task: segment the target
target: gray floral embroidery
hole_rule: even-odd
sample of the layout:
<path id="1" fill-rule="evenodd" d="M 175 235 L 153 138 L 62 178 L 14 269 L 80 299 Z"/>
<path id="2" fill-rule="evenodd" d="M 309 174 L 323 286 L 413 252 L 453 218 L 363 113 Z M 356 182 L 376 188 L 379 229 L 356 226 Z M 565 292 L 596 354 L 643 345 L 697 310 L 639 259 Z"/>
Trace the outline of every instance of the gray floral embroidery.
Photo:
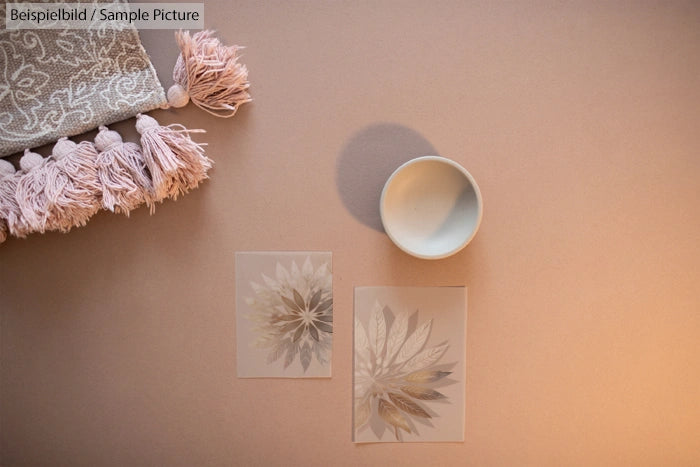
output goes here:
<path id="1" fill-rule="evenodd" d="M 0 30 L 0 157 L 55 141 L 62 136 L 71 136 L 160 107 L 166 103 L 165 94 L 147 55 L 134 28 L 113 29 L 105 28 L 104 22 L 96 22 L 85 30 Z M 6 6 L 4 2 L 0 6 L 0 16 L 4 18 Z"/>

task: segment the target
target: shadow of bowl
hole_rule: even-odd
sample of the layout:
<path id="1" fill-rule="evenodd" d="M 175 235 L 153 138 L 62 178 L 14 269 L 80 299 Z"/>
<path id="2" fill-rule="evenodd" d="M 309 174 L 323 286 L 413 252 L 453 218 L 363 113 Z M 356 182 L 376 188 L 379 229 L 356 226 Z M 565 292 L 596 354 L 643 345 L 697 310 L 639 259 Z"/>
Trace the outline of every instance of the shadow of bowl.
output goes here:
<path id="1" fill-rule="evenodd" d="M 379 207 L 382 190 L 387 179 L 401 164 L 420 156 L 438 154 L 435 148 L 419 133 L 402 125 L 391 123 L 377 123 L 364 128 L 353 135 L 342 150 L 338 160 L 336 177 L 339 194 L 346 209 L 360 222 L 380 232 L 384 232 Z"/>

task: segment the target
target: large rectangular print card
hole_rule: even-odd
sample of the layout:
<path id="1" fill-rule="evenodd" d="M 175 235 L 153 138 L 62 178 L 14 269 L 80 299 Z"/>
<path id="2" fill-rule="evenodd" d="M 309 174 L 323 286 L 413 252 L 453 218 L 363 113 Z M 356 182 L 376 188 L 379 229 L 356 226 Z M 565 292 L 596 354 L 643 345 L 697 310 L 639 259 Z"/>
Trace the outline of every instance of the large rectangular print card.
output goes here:
<path id="1" fill-rule="evenodd" d="M 357 287 L 354 293 L 354 341 L 353 440 L 358 443 L 373 442 L 439 442 L 464 441 L 465 390 L 466 287 Z"/>
<path id="2" fill-rule="evenodd" d="M 330 252 L 237 252 L 236 257 L 236 315 L 237 373 L 239 377 L 330 377 L 333 327 L 332 256 Z"/>

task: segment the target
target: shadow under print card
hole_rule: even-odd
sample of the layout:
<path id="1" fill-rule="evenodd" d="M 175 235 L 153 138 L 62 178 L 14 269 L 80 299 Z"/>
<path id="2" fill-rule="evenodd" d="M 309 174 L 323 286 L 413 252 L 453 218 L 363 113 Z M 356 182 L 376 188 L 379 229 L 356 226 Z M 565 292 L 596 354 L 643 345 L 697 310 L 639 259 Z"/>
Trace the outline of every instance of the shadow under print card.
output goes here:
<path id="1" fill-rule="evenodd" d="M 466 287 L 357 287 L 355 291 L 354 316 L 353 441 L 360 443 L 383 442 L 452 442 L 464 440 L 465 390 Z"/>
<path id="2" fill-rule="evenodd" d="M 284 377 L 289 378 L 330 377 L 333 333 L 332 258 L 331 252 L 237 252 L 236 257 L 236 311 L 237 373 L 239 377 Z"/>

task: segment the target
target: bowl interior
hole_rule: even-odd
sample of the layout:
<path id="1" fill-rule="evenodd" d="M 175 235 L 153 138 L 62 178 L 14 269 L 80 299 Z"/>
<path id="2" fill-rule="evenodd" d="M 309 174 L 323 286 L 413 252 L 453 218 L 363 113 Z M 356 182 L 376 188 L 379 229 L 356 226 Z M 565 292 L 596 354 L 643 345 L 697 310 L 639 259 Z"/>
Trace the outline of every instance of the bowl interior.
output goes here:
<path id="1" fill-rule="evenodd" d="M 406 252 L 422 258 L 441 258 L 457 252 L 467 244 L 476 232 L 481 218 L 481 200 L 478 188 L 467 171 L 453 161 L 435 156 L 428 156 L 410 161 L 402 166 L 389 178 L 382 194 L 381 213 L 386 232 L 395 243 Z"/>

